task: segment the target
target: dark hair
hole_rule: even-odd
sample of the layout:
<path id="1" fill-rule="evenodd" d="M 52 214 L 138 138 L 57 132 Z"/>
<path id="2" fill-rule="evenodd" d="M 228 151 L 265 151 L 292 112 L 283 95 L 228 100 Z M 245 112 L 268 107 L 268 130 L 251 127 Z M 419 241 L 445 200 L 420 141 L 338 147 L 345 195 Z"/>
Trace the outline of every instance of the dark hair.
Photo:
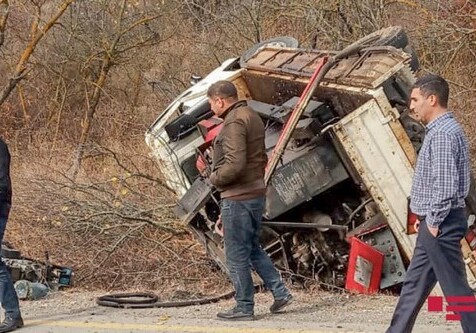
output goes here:
<path id="1" fill-rule="evenodd" d="M 414 88 L 419 88 L 423 96 L 427 97 L 431 95 L 435 95 L 437 97 L 439 105 L 446 108 L 448 104 L 449 92 L 449 86 L 446 80 L 439 76 L 434 74 L 429 74 L 417 79 L 413 87 Z"/>
<path id="2" fill-rule="evenodd" d="M 208 88 L 207 95 L 209 97 L 231 98 L 238 98 L 238 95 L 237 90 L 234 84 L 230 82 L 225 80 L 221 80 L 214 83 Z"/>

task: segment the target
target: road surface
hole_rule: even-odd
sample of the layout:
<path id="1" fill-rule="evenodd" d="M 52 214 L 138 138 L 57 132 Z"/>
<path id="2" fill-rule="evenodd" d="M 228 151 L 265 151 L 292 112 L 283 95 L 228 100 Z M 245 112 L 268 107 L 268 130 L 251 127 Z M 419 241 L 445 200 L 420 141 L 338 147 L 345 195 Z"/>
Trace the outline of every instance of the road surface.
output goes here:
<path id="1" fill-rule="evenodd" d="M 390 320 L 397 298 L 393 296 L 364 296 L 318 292 L 311 295 L 303 292 L 293 291 L 296 301 L 283 313 L 274 315 L 269 313 L 268 308 L 272 301 L 270 293 L 259 293 L 256 298 L 256 320 L 249 322 L 231 322 L 216 320 L 216 312 L 233 306 L 233 300 L 228 300 L 213 304 L 181 308 L 143 309 L 137 310 L 108 308 L 96 306 L 95 299 L 100 293 L 56 293 L 43 300 L 31 301 L 21 301 L 25 327 L 18 332 L 31 333 L 64 333 L 143 332 L 240 333 L 363 333 L 384 332 Z M 424 308 L 419 317 L 414 332 L 445 333 L 461 332 L 459 323 L 446 321 L 444 313 L 430 313 Z"/>

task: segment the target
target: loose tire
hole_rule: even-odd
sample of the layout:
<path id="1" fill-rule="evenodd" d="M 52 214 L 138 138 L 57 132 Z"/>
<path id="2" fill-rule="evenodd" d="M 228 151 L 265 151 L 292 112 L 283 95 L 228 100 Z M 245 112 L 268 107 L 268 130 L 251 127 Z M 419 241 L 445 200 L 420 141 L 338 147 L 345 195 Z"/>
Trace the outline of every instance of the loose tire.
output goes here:
<path id="1" fill-rule="evenodd" d="M 402 49 L 406 47 L 408 43 L 408 38 L 405 32 L 402 27 L 398 26 L 394 26 L 382 29 L 365 36 L 353 43 L 346 47 L 349 48 L 359 46 L 365 47 L 378 46 L 391 46 Z"/>
<path id="2" fill-rule="evenodd" d="M 403 47 L 403 51 L 410 55 L 411 57 L 409 64 L 410 67 L 413 72 L 415 72 L 419 69 L 419 65 L 420 66 L 418 57 L 415 51 L 411 46 L 407 45 L 404 49 Z"/>

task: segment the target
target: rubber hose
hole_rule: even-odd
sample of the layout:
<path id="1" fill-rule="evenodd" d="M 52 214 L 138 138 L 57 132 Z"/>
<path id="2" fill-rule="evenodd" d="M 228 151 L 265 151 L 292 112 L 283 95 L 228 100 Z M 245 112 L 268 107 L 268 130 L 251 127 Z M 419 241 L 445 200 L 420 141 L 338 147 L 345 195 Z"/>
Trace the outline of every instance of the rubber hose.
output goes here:
<path id="1" fill-rule="evenodd" d="M 159 302 L 159 298 L 156 294 L 152 293 L 139 292 L 135 293 L 126 293 L 112 294 L 101 296 L 96 299 L 96 303 L 101 306 L 120 308 L 129 308 L 133 309 L 152 308 L 181 307 L 199 305 L 207 304 L 217 302 L 221 300 L 232 298 L 236 291 L 231 291 L 217 296 L 203 298 L 190 300 L 174 301 L 169 301 Z M 263 290 L 263 284 L 256 284 L 254 287 L 255 291 Z M 142 299 L 132 299 L 134 298 L 144 298 Z"/>
<path id="2" fill-rule="evenodd" d="M 232 291 L 217 296 L 197 299 L 190 300 L 174 301 L 159 302 L 159 298 L 156 294 L 150 293 L 132 293 L 112 294 L 101 296 L 96 299 L 96 303 L 101 306 L 120 308 L 131 308 L 135 309 L 148 308 L 181 307 L 206 304 L 233 297 L 236 292 Z M 144 298 L 142 299 L 131 299 L 133 298 Z"/>

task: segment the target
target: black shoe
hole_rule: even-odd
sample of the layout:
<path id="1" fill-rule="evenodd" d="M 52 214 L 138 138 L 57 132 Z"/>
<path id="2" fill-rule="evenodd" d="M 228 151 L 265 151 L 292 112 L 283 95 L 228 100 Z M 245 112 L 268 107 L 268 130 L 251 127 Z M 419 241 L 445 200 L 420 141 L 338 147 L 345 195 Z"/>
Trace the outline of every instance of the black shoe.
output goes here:
<path id="1" fill-rule="evenodd" d="M 235 307 L 225 312 L 219 312 L 217 315 L 218 318 L 222 320 L 244 321 L 250 320 L 254 320 L 254 315 L 251 313 L 247 313 Z"/>
<path id="2" fill-rule="evenodd" d="M 282 310 L 287 306 L 291 304 L 294 300 L 293 296 L 290 293 L 286 298 L 279 300 L 275 300 L 273 304 L 271 305 L 270 310 L 271 313 L 276 313 Z"/>
<path id="3" fill-rule="evenodd" d="M 23 327 L 24 324 L 21 316 L 16 318 L 11 317 L 7 315 L 6 316 L 4 320 L 0 325 L 0 333 L 10 332 L 22 327 Z"/>

